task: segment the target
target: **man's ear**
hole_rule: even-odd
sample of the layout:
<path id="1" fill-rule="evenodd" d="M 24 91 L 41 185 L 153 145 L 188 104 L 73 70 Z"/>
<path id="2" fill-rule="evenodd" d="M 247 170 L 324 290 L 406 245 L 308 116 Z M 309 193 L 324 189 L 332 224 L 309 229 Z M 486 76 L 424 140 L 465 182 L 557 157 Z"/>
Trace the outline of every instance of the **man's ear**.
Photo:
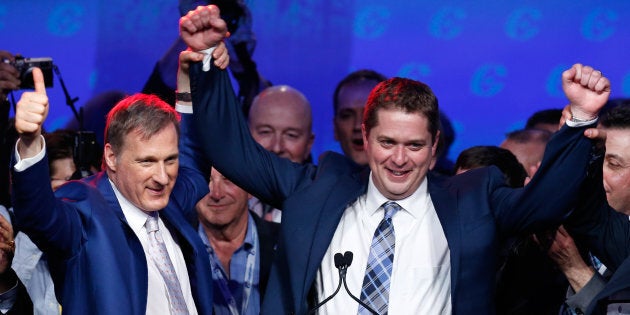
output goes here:
<path id="1" fill-rule="evenodd" d="M 103 159 L 106 167 L 111 170 L 115 172 L 116 170 L 116 155 L 112 148 L 111 144 L 108 143 L 104 145 Z"/>

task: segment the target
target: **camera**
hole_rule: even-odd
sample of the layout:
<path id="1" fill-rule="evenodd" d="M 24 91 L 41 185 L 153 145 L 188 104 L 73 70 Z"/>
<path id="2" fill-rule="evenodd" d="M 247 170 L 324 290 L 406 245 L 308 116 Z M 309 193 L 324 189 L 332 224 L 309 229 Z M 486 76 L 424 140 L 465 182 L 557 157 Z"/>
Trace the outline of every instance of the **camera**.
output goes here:
<path id="1" fill-rule="evenodd" d="M 25 58 L 20 55 L 16 55 L 15 58 L 14 67 L 18 70 L 19 74 L 19 78 L 21 81 L 20 89 L 34 89 L 34 84 L 32 74 L 33 67 L 37 67 L 41 69 L 43 74 L 46 87 L 53 87 L 53 62 L 52 58 L 48 57 L 29 58 Z"/>

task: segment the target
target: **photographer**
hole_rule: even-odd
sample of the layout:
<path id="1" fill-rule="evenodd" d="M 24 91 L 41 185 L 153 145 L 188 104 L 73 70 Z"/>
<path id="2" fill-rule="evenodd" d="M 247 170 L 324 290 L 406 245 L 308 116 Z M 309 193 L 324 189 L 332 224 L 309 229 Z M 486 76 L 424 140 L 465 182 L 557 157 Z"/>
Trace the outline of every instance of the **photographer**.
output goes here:
<path id="1" fill-rule="evenodd" d="M 15 60 L 14 56 L 8 51 L 0 50 L 0 59 L 3 63 L 0 63 L 0 100 L 6 101 L 7 94 L 9 91 L 18 89 L 19 85 L 20 85 L 19 74 L 18 72 L 12 64 Z"/>

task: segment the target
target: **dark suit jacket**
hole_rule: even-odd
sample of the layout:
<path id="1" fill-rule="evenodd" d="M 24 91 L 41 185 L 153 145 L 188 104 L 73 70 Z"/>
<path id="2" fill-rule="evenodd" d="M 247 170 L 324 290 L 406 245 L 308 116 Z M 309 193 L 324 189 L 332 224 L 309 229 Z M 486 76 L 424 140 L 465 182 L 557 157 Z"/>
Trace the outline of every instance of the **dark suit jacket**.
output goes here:
<path id="1" fill-rule="evenodd" d="M 613 274 L 604 288 L 599 292 L 589 292 L 590 297 L 583 294 L 583 298 L 593 298 L 584 314 L 605 314 L 607 305 L 610 297 L 617 293 L 630 290 L 630 241 L 630 223 L 627 215 L 617 212 L 608 205 L 602 182 L 602 166 L 603 158 L 599 157 L 591 166 L 588 177 L 581 189 L 580 198 L 578 205 L 565 224 L 577 244 L 586 246 L 594 255 L 600 259 Z"/>
<path id="2" fill-rule="evenodd" d="M 191 70 L 191 84 L 196 124 L 206 153 L 216 168 L 225 176 L 266 203 L 284 210 L 278 252 L 272 268 L 267 290 L 278 294 L 267 294 L 263 303 L 263 314 L 306 313 L 309 308 L 307 296 L 314 282 L 315 276 L 343 213 L 346 207 L 367 191 L 369 170 L 358 166 L 347 158 L 335 153 L 324 153 L 319 161 L 319 166 L 296 164 L 268 152 L 252 139 L 232 90 L 227 73 L 214 68 L 205 74 L 197 63 Z M 474 170 L 451 178 L 428 175 L 428 188 L 450 248 L 452 305 L 454 314 L 494 314 L 494 278 L 496 269 L 497 235 L 504 232 L 524 233 L 562 220 L 586 172 L 591 144 L 582 135 L 584 128 L 570 128 L 565 126 L 550 142 L 541 167 L 529 185 L 523 189 L 512 189 L 507 186 L 501 172 L 495 167 Z"/>
<path id="3" fill-rule="evenodd" d="M 140 242 L 127 222 L 105 172 L 79 181 L 73 181 L 61 187 L 53 194 L 49 179 L 48 160 L 44 159 L 22 172 L 13 172 L 13 196 L 16 227 L 26 233 L 47 256 L 58 299 L 63 307 L 63 314 L 145 314 L 147 301 L 147 262 Z M 160 215 L 172 235 L 177 238 L 185 259 L 193 295 L 199 314 L 212 314 L 212 280 L 207 252 L 196 232 L 186 220 L 183 212 L 194 212 L 194 204 L 208 192 L 205 177 L 197 172 L 180 166 L 179 175 L 167 207 L 160 211 Z M 188 129 L 182 125 L 182 136 Z"/>

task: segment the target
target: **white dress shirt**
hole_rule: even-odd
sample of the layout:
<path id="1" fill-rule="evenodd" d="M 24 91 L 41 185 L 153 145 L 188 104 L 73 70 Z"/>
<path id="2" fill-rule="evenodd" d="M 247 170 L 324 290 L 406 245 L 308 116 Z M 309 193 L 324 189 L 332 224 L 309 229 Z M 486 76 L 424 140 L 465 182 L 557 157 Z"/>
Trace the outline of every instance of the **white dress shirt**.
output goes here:
<path id="1" fill-rule="evenodd" d="M 445 235 L 427 189 L 426 177 L 419 189 L 407 198 L 395 201 L 403 208 L 392 217 L 395 233 L 395 249 L 390 288 L 388 314 L 451 314 L 451 274 L 450 253 Z M 384 216 L 383 204 L 388 201 L 376 188 L 370 175 L 367 194 L 360 197 L 346 209 L 340 221 L 317 274 L 316 285 L 319 301 L 323 300 L 334 292 L 339 282 L 339 272 L 334 266 L 334 253 L 354 252 L 354 259 L 347 271 L 347 280 L 348 288 L 352 294 L 359 298 L 371 245 L 375 230 Z M 320 314 L 356 314 L 359 306 L 342 288 L 338 294 L 319 309 Z"/>

